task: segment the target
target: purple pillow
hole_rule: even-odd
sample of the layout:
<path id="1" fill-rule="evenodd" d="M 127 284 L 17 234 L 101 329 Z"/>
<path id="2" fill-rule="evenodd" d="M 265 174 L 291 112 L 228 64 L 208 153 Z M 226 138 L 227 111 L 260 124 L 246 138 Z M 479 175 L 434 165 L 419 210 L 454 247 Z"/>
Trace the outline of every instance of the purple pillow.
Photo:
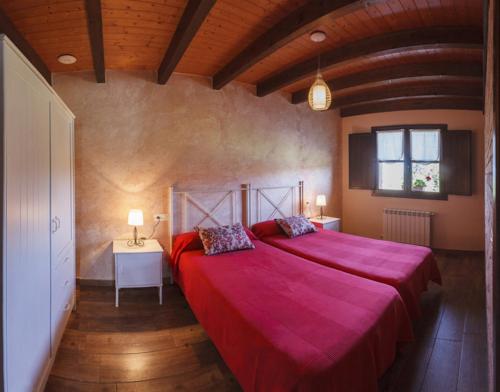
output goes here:
<path id="1" fill-rule="evenodd" d="M 240 222 L 236 224 L 231 226 L 230 225 L 207 228 L 196 227 L 195 229 L 198 233 L 203 245 L 206 255 L 214 255 L 231 251 L 256 248 L 255 247 Z"/>
<path id="2" fill-rule="evenodd" d="M 317 231 L 316 227 L 311 223 L 308 219 L 301 215 L 297 216 L 294 216 L 282 219 L 275 219 L 276 223 L 279 225 L 289 238 L 300 236 L 308 233 L 312 233 Z"/>

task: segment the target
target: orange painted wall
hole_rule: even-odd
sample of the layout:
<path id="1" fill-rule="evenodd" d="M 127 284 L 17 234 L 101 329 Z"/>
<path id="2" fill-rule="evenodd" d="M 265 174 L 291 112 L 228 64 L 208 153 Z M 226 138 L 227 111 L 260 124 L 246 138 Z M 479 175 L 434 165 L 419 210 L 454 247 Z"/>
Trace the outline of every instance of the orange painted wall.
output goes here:
<path id="1" fill-rule="evenodd" d="M 343 230 L 346 232 L 380 239 L 382 235 L 382 212 L 384 208 L 399 208 L 432 211 L 436 213 L 433 223 L 432 246 L 436 248 L 464 250 L 484 250 L 484 178 L 483 173 L 484 161 L 483 157 L 484 145 L 483 131 L 484 123 L 483 113 L 476 111 L 442 110 L 428 110 L 424 111 L 407 111 L 371 114 L 342 118 L 342 170 L 343 174 L 342 187 L 342 205 Z M 370 131 L 372 126 L 404 124 L 417 124 L 419 123 L 436 124 L 447 123 L 450 130 L 467 129 L 473 131 L 474 155 L 473 169 L 474 187 L 472 196 L 452 196 L 446 201 L 380 197 L 373 196 L 369 190 L 350 190 L 348 186 L 348 137 L 350 133 Z"/>

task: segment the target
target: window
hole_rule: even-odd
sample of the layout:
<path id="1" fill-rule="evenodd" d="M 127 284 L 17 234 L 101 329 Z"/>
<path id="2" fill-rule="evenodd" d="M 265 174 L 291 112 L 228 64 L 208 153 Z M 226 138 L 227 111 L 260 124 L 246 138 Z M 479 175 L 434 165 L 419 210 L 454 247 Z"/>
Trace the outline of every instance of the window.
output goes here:
<path id="1" fill-rule="evenodd" d="M 383 195 L 422 198 L 445 198 L 441 176 L 442 134 L 445 130 L 445 126 L 399 126 L 397 127 L 388 127 L 374 128 L 376 139 L 376 185 L 375 194 Z"/>
<path id="2" fill-rule="evenodd" d="M 378 196 L 437 199 L 446 200 L 449 195 L 471 196 L 473 192 L 474 181 L 472 168 L 473 154 L 473 133 L 469 130 L 448 130 L 446 125 L 405 125 L 401 126 L 373 127 L 371 132 L 350 132 L 348 140 L 349 189 L 371 190 L 373 195 Z"/>

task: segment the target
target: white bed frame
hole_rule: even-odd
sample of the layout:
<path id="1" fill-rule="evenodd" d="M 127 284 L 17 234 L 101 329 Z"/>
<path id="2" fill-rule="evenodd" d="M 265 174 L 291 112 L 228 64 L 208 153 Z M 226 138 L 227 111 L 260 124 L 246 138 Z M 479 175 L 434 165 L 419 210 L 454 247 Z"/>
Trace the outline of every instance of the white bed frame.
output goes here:
<path id="1" fill-rule="evenodd" d="M 242 184 L 239 188 L 225 189 L 209 189 L 179 190 L 172 186 L 168 188 L 166 199 L 166 208 L 168 216 L 168 250 L 171 254 L 173 236 L 178 233 L 190 231 L 194 226 L 213 225 L 225 225 L 239 222 L 248 227 L 256 223 L 278 217 L 285 217 L 303 213 L 304 182 L 299 180 L 298 184 L 278 186 L 252 188 L 251 184 Z M 221 217 L 219 213 L 224 210 L 225 204 L 229 204 L 229 210 L 225 217 Z M 198 216 L 190 216 L 190 207 L 198 210 Z M 211 206 L 208 206 L 206 196 L 211 196 Z M 176 221 L 178 216 L 180 220 L 180 224 Z"/>
<path id="2" fill-rule="evenodd" d="M 249 218 L 249 227 L 254 224 L 259 222 L 273 219 L 281 216 L 283 218 L 298 214 L 303 214 L 304 208 L 304 182 L 299 180 L 298 184 L 290 185 L 252 188 L 251 184 L 247 184 L 249 192 L 248 202 Z M 255 214 L 253 214 L 253 206 L 255 203 Z"/>
<path id="3" fill-rule="evenodd" d="M 246 227 L 250 227 L 254 224 L 265 220 L 269 220 L 279 216 L 284 217 L 303 213 L 304 182 L 299 180 L 298 184 L 292 185 L 252 188 L 251 184 L 242 184 L 239 188 L 225 189 L 210 189 L 178 190 L 174 186 L 170 186 L 167 191 L 165 204 L 168 217 L 168 227 L 167 242 L 168 254 L 172 254 L 173 238 L 178 233 L 190 231 L 196 226 L 230 225 L 239 222 Z M 173 283 L 171 270 L 170 272 L 170 282 Z M 190 213 L 194 209 L 197 214 Z M 221 216 L 224 211 L 227 213 Z"/>
<path id="4" fill-rule="evenodd" d="M 248 190 L 249 184 L 243 184 L 240 188 L 228 189 L 212 189 L 178 190 L 172 186 L 168 188 L 166 199 L 166 208 L 168 216 L 168 252 L 171 253 L 172 249 L 173 236 L 179 233 L 190 231 L 196 226 L 202 226 L 208 223 L 208 226 L 234 224 L 239 222 L 246 226 L 250 225 L 247 216 L 246 209 L 248 205 Z M 225 204 L 229 204 L 229 210 L 226 210 L 225 216 L 221 216 L 221 212 L 224 212 Z M 190 214 L 191 208 L 196 210 L 198 215 Z M 176 221 L 179 216 L 180 224 Z M 211 206 L 207 206 L 210 202 Z"/>

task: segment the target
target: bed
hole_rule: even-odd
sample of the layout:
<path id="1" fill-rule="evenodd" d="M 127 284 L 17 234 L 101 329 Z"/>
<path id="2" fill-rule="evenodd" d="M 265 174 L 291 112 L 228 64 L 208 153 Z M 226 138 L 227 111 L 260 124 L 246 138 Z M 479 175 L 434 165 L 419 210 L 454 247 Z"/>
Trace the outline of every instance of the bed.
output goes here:
<path id="1" fill-rule="evenodd" d="M 431 249 L 425 247 L 372 239 L 329 230 L 318 229 L 317 233 L 312 233 L 293 238 L 287 237 L 273 219 L 253 225 L 252 230 L 260 240 L 272 246 L 322 265 L 330 267 L 362 277 L 390 285 L 398 290 L 412 319 L 417 319 L 421 315 L 420 304 L 420 294 L 427 289 L 429 280 L 441 284 L 441 276 Z"/>
<path id="2" fill-rule="evenodd" d="M 249 391 L 377 391 L 377 379 L 389 368 L 395 357 L 398 343 L 412 340 L 411 323 L 402 300 L 394 288 L 307 261 L 254 239 L 255 249 L 238 251 L 212 256 L 205 255 L 193 232 L 177 236 L 173 246 L 171 265 L 176 281 L 181 288 L 191 308 L 244 390 Z"/>

